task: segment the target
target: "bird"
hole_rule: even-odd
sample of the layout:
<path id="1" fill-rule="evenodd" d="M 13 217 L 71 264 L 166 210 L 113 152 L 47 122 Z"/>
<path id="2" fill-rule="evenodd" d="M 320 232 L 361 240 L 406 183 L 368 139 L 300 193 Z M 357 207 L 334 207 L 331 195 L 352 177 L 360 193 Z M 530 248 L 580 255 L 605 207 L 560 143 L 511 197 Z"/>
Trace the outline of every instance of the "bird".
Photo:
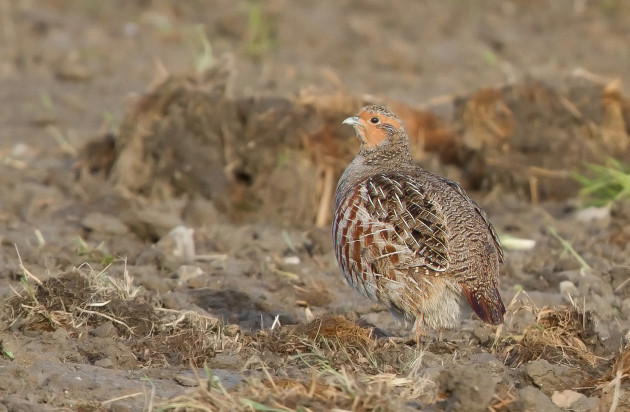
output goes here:
<path id="1" fill-rule="evenodd" d="M 422 168 L 414 163 L 410 152 L 408 135 L 401 120 L 384 106 L 368 104 L 354 116 L 344 119 L 343 124 L 352 126 L 360 144 L 358 153 L 342 174 L 335 191 L 332 230 L 333 246 L 340 271 L 350 285 L 366 298 L 383 305 L 398 319 L 413 324 L 412 333 L 418 343 L 427 330 L 440 331 L 453 328 L 460 324 L 462 314 L 467 311 L 466 302 L 481 320 L 494 326 L 504 321 L 505 308 L 498 289 L 500 265 L 505 261 L 499 238 L 485 211 L 456 183 Z"/>

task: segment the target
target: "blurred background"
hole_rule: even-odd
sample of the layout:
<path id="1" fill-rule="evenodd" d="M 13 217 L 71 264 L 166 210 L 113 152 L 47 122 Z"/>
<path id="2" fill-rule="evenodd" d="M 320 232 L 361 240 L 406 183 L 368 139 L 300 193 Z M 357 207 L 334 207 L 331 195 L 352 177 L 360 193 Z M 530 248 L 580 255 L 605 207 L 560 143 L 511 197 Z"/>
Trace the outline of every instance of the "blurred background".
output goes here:
<path id="1" fill-rule="evenodd" d="M 0 5 L 0 99 L 7 103 L 0 114 L 2 146 L 8 144 L 7 137 L 36 140 L 38 144 L 50 143 L 51 138 L 31 125 L 51 122 L 67 130 L 72 144 L 77 144 L 100 128 L 114 128 L 119 124 L 132 95 L 142 94 L 161 72 L 182 72 L 206 65 L 226 53 L 233 54 L 235 69 L 234 93 L 289 95 L 309 85 L 342 87 L 354 94 L 384 95 L 410 104 L 438 106 L 449 96 L 465 96 L 484 86 L 498 86 L 517 82 L 528 76 L 556 83 L 580 70 L 627 81 L 630 58 L 629 37 L 630 4 L 621 0 L 611 0 L 405 1 L 389 4 L 379 1 L 293 1 L 283 0 L 255 1 L 143 1 L 1 0 Z"/>

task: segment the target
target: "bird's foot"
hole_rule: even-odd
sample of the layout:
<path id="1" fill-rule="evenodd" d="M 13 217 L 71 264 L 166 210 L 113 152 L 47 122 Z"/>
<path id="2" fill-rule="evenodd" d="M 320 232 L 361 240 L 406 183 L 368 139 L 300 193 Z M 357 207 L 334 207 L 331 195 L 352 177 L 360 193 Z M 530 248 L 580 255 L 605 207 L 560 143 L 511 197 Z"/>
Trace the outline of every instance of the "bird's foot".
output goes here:
<path id="1" fill-rule="evenodd" d="M 398 345 L 415 346 L 421 347 L 423 343 L 414 336 L 413 335 L 409 335 L 407 336 L 393 337 L 389 337 L 388 340 L 393 343 Z"/>

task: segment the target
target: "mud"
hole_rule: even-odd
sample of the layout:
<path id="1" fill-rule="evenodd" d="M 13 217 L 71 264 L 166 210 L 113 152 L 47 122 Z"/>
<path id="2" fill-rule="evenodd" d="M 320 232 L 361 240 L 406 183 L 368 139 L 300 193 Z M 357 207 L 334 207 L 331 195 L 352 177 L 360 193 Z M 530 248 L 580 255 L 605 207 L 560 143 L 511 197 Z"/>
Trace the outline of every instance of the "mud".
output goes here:
<path id="1" fill-rule="evenodd" d="M 293 2 L 76 2 L 59 0 L 45 3 L 0 1 L 0 98 L 4 103 L 0 115 L 0 410 L 392 410 L 577 410 L 630 410 L 628 331 L 630 327 L 629 237 L 630 204 L 626 197 L 630 104 L 623 86 L 628 83 L 627 30 L 630 12 L 626 3 L 605 1 L 463 2 Z M 471 317 L 456 329 L 428 336 L 419 346 L 408 338 L 408 325 L 397 324 L 383 308 L 366 301 L 348 287 L 338 272 L 330 238 L 331 195 L 338 177 L 356 150 L 355 137 L 339 123 L 368 101 L 388 104 L 406 123 L 417 163 L 459 182 L 487 210 L 507 249 L 500 290 L 508 308 L 505 324 L 495 329 Z"/>

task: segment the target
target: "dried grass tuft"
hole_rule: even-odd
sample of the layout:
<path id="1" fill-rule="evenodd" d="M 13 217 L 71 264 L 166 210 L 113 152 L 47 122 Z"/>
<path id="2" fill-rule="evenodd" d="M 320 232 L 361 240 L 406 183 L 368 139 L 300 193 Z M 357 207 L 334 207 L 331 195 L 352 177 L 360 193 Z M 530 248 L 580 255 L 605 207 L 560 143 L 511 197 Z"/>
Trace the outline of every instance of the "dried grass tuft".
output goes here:
<path id="1" fill-rule="evenodd" d="M 303 324 L 285 326 L 274 332 L 260 331 L 256 337 L 260 346 L 277 353 L 302 353 L 310 351 L 315 347 L 334 347 L 349 350 L 363 349 L 369 347 L 371 343 L 371 331 L 362 327 L 340 315 L 326 315 Z"/>
<path id="2" fill-rule="evenodd" d="M 593 319 L 590 312 L 582 312 L 574 307 L 544 307 L 537 312 L 535 321 L 526 328 L 522 337 L 518 342 L 507 347 L 505 351 L 509 364 L 518 365 L 537 359 L 544 359 L 551 363 L 577 367 L 589 365 L 593 367 L 600 358 L 594 354 L 591 342 L 595 336 Z"/>
<path id="3" fill-rule="evenodd" d="M 311 380 L 303 380 L 286 377 L 273 377 L 268 371 L 263 377 L 248 379 L 229 391 L 211 377 L 191 394 L 173 399 L 170 403 L 162 407 L 163 410 L 183 412 L 184 411 L 309 411 L 330 410 L 375 411 L 411 411 L 417 409 L 413 405 L 413 399 L 430 403 L 436 401 L 436 387 L 432 381 L 418 377 L 402 377 L 395 374 L 381 373 L 372 375 L 352 373 L 343 368 L 339 370 L 329 369 L 314 369 Z"/>
<path id="4" fill-rule="evenodd" d="M 63 328 L 76 332 L 85 325 L 94 327 L 108 320 L 117 327 L 121 336 L 143 336 L 152 332 L 156 318 L 151 304 L 139 296 L 122 298 L 101 273 L 94 272 L 88 265 L 84 267 L 49 278 L 43 282 L 38 281 L 33 285 L 23 278 L 23 291 L 8 299 L 0 316 L 12 326 L 25 330 L 52 331 Z"/>
<path id="5" fill-rule="evenodd" d="M 190 311 L 180 311 L 159 309 L 162 315 L 156 331 L 151 335 L 139 340 L 132 347 L 146 367 L 162 367 L 168 365 L 188 364 L 200 366 L 206 363 L 218 353 L 223 351 L 227 346 L 231 346 L 238 341 L 239 336 L 229 332 L 226 334 L 225 329 L 217 318 Z M 234 336 L 233 340 L 228 338 L 227 334 Z"/>
<path id="6" fill-rule="evenodd" d="M 612 373 L 615 375 L 620 374 L 622 379 L 627 381 L 630 377 L 630 345 L 621 354 L 616 360 L 612 369 Z"/>
<path id="7" fill-rule="evenodd" d="M 77 336 L 106 322 L 110 322 L 117 328 L 119 337 L 129 344 L 143 366 L 190 365 L 202 365 L 217 353 L 239 342 L 240 333 L 235 325 L 222 325 L 217 318 L 194 312 L 169 310 L 158 308 L 145 299 L 129 274 L 125 263 L 122 276 L 112 276 L 104 270 L 97 273 L 86 264 L 78 269 L 49 278 L 42 282 L 31 274 L 22 281 L 23 289 L 7 300 L 0 314 L 0 320 L 4 321 L 13 329 L 23 330 L 52 331 L 62 328 Z M 34 284 L 25 279 L 34 280 Z"/>
<path id="8" fill-rule="evenodd" d="M 361 347 L 366 346 L 370 343 L 371 331 L 362 327 L 340 315 L 327 315 L 313 320 L 307 323 L 298 325 L 288 329 L 289 333 L 294 336 L 305 336 L 311 339 L 315 340 L 319 337 L 327 339 L 335 340 L 347 346 Z"/>
<path id="9" fill-rule="evenodd" d="M 627 383 L 630 377 L 630 346 L 627 346 L 624 350 L 617 355 L 609 371 L 597 380 L 596 389 L 600 392 L 599 396 L 606 402 L 610 402 L 609 412 L 615 412 L 619 406 L 627 411 L 627 403 L 623 404 L 622 396 L 627 390 Z M 626 383 L 625 387 L 622 387 L 622 383 Z"/>

